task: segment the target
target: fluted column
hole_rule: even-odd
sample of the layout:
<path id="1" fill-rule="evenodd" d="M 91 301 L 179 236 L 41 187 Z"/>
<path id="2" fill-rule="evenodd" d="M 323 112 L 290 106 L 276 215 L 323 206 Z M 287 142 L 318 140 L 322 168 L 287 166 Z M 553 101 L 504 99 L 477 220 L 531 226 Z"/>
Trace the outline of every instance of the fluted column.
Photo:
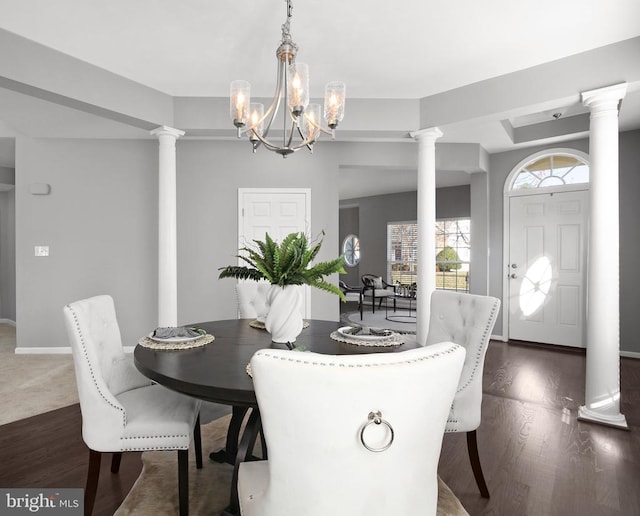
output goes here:
<path id="1" fill-rule="evenodd" d="M 435 232 L 436 212 L 435 208 L 436 196 L 436 180 L 435 143 L 443 134 L 438 128 L 434 127 L 412 132 L 411 135 L 419 144 L 418 166 L 417 215 L 418 239 L 417 268 L 417 292 L 418 292 L 416 337 L 418 342 L 424 344 L 428 333 L 430 310 L 430 301 L 431 293 L 436 289 L 435 272 L 436 261 L 435 254 Z"/>
<path id="2" fill-rule="evenodd" d="M 579 408 L 579 419 L 623 428 L 627 428 L 626 418 L 620 412 L 619 301 L 619 177 L 618 106 L 626 91 L 626 83 L 582 93 L 582 103 L 590 109 L 590 188 L 589 192 L 590 208 L 588 288 L 587 301 L 587 339 L 585 405 Z"/>
<path id="3" fill-rule="evenodd" d="M 165 126 L 162 126 L 150 132 L 159 139 L 159 201 L 158 236 L 158 327 L 177 327 L 177 234 L 176 163 L 176 140 L 185 133 L 179 130 Z"/>

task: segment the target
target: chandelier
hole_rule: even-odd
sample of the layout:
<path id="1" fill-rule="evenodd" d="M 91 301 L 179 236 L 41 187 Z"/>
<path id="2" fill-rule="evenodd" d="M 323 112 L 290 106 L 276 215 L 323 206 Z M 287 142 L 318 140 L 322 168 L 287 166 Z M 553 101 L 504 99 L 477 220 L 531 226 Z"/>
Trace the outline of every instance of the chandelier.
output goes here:
<path id="1" fill-rule="evenodd" d="M 231 82 L 230 91 L 230 115 L 237 130 L 238 139 L 246 135 L 252 144 L 254 154 L 260 145 L 285 157 L 306 146 L 313 153 L 313 146 L 322 132 L 335 138 L 335 129 L 344 116 L 345 93 L 346 87 L 343 82 L 330 82 L 325 87 L 324 110 L 324 118 L 329 129 L 322 127 L 320 117 L 321 105 L 309 103 L 309 78 L 308 65 L 295 60 L 298 48 L 291 38 L 290 25 L 292 14 L 292 0 L 285 0 L 287 4 L 287 20 L 282 26 L 282 40 L 276 51 L 278 63 L 276 91 L 273 100 L 265 112 L 262 103 L 250 103 L 250 83 L 241 79 Z M 286 104 L 283 120 L 283 137 L 280 144 L 274 143 L 267 138 L 282 101 Z"/>

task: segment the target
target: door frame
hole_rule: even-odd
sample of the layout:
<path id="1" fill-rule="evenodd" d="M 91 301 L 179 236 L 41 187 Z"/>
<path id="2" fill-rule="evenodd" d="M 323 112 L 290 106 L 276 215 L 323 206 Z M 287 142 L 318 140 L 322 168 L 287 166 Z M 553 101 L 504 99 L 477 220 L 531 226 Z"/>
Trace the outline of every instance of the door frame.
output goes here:
<path id="1" fill-rule="evenodd" d="M 510 258 L 509 254 L 510 246 L 510 198 L 516 196 L 525 196 L 538 195 L 559 192 L 589 190 L 590 183 L 573 184 L 556 187 L 548 187 L 532 190 L 522 190 L 516 191 L 512 190 L 513 184 L 521 169 L 527 164 L 544 156 L 555 154 L 563 154 L 573 156 L 580 159 L 590 166 L 589 155 L 579 150 L 570 148 L 549 148 L 532 154 L 521 160 L 511 171 L 505 180 L 503 191 L 503 248 L 502 255 L 503 263 L 501 271 L 502 277 L 502 337 L 505 342 L 510 338 L 509 318 L 510 310 L 509 283 L 507 279 L 509 272 Z M 587 279 L 589 264 L 587 247 Z M 587 283 L 584 290 L 586 304 Z M 589 220 L 589 212 L 586 219 Z M 586 336 L 586 328 L 584 332 Z"/>
<path id="2" fill-rule="evenodd" d="M 311 188 L 256 188 L 250 187 L 248 188 L 238 188 L 238 212 L 237 216 L 238 226 L 238 249 L 245 247 L 247 240 L 244 236 L 243 231 L 243 194 L 268 194 L 272 195 L 279 194 L 302 194 L 305 198 L 305 225 L 304 234 L 311 235 Z M 304 286 L 305 291 L 304 300 L 304 318 L 311 318 L 311 290 L 309 286 Z M 238 265 L 246 265 L 241 259 L 238 259 Z"/>

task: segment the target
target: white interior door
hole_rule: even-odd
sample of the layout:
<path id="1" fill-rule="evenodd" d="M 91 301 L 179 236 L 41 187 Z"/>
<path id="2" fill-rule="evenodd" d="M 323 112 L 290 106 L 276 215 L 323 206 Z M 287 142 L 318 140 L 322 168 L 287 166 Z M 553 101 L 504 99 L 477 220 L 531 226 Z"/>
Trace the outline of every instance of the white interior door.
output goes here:
<path id="1" fill-rule="evenodd" d="M 508 286 L 509 296 L 509 337 L 513 339 L 585 348 L 584 329 L 586 306 L 588 191 L 583 190 L 510 197 Z"/>
<path id="2" fill-rule="evenodd" d="M 276 241 L 281 241 L 283 237 L 292 232 L 302 232 L 311 235 L 311 204 L 311 189 L 275 189 L 271 188 L 255 189 L 239 188 L 239 247 L 251 246 L 253 240 L 264 241 L 266 232 Z M 304 312 L 303 317 L 310 318 L 310 294 L 308 286 L 303 289 L 304 295 Z"/>

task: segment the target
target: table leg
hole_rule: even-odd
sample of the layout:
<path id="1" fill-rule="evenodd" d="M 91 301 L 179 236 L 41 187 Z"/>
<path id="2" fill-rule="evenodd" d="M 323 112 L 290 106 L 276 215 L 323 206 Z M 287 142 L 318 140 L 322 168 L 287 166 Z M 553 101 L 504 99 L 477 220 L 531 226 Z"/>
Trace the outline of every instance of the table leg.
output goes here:
<path id="1" fill-rule="evenodd" d="M 235 464 L 238 451 L 238 445 L 241 427 L 246 414 L 249 409 L 248 407 L 233 406 L 232 411 L 232 417 L 228 429 L 225 448 L 216 452 L 211 452 L 209 458 L 215 462 L 222 463 Z"/>
<path id="2" fill-rule="evenodd" d="M 252 459 L 252 454 L 258 434 L 261 429 L 261 422 L 258 408 L 253 408 L 249 417 L 238 446 L 231 483 L 230 504 L 222 513 L 223 516 L 235 516 L 240 514 L 239 508 L 238 485 L 238 473 L 240 464 L 245 461 Z"/>

